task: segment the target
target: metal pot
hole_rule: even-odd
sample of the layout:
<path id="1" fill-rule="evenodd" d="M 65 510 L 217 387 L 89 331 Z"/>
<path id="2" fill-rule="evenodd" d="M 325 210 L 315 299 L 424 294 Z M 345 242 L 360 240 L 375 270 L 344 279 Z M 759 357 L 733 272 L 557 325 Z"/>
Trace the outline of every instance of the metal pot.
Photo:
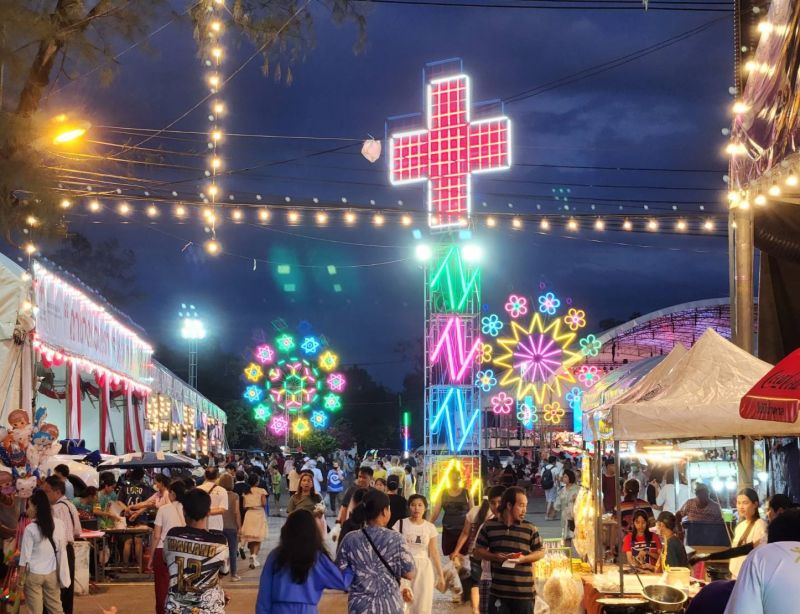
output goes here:
<path id="1" fill-rule="evenodd" d="M 643 588 L 642 593 L 643 597 L 647 600 L 652 610 L 659 612 L 680 612 L 688 599 L 687 594 L 683 591 L 674 587 L 662 584 L 654 584 Z"/>

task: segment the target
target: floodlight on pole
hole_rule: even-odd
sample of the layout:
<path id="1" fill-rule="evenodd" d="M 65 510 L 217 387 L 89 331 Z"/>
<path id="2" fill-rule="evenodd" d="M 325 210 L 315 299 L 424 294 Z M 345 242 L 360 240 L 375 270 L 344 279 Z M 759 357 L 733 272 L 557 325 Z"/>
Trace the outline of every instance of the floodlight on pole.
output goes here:
<path id="1" fill-rule="evenodd" d="M 180 333 L 182 338 L 188 340 L 190 353 L 189 360 L 189 374 L 188 381 L 189 385 L 195 388 L 197 387 L 197 378 L 198 362 L 197 358 L 198 348 L 198 341 L 206 338 L 206 331 L 203 322 L 199 317 L 195 305 L 182 303 L 181 308 L 178 314 L 181 319 L 181 326 Z"/>

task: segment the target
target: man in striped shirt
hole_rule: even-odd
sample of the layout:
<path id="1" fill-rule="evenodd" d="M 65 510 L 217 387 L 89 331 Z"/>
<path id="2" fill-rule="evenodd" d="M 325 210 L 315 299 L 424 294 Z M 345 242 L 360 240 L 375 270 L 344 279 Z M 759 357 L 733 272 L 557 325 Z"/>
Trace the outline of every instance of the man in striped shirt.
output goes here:
<path id="1" fill-rule="evenodd" d="M 485 523 L 477 538 L 473 554 L 478 559 L 490 561 L 492 578 L 491 582 L 489 612 L 493 614 L 532 614 L 535 595 L 533 580 L 532 563 L 544 557 L 544 552 L 538 530 L 533 524 L 526 521 L 527 499 L 524 489 L 513 487 L 506 490 L 501 501 L 498 517 Z"/>

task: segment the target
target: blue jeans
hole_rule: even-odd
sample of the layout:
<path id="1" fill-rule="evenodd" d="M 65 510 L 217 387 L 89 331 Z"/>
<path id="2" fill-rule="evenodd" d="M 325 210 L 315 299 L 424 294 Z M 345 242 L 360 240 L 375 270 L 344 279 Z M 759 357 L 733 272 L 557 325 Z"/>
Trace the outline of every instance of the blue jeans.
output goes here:
<path id="1" fill-rule="evenodd" d="M 238 551 L 238 531 L 234 528 L 230 529 L 226 527 L 223 532 L 227 540 L 229 549 L 229 556 L 230 572 L 233 576 L 237 575 Z"/>

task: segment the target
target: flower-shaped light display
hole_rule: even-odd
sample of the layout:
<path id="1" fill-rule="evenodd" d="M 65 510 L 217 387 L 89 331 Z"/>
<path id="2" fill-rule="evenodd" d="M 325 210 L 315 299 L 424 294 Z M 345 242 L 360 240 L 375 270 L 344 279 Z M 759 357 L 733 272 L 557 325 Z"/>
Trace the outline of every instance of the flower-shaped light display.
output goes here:
<path id="1" fill-rule="evenodd" d="M 510 414 L 515 402 L 513 398 L 504 392 L 501 392 L 491 398 L 492 412 L 498 415 L 506 414 Z"/>
<path id="2" fill-rule="evenodd" d="M 346 385 L 346 379 L 344 375 L 340 373 L 330 373 L 327 377 L 326 382 L 328 386 L 331 391 L 339 393 L 343 392 Z"/>
<path id="3" fill-rule="evenodd" d="M 492 369 L 487 369 L 478 372 L 476 376 L 475 385 L 480 388 L 484 392 L 488 392 L 497 384 L 497 380 Z"/>
<path id="4" fill-rule="evenodd" d="M 263 377 L 263 371 L 260 365 L 254 363 L 251 363 L 245 368 L 244 372 L 245 376 L 248 381 L 256 383 L 260 381 Z"/>
<path id="5" fill-rule="evenodd" d="M 287 431 L 289 426 L 289 421 L 285 416 L 281 415 L 274 415 L 270 421 L 269 426 L 270 431 L 275 435 L 278 436 L 284 435 Z"/>
<path id="6" fill-rule="evenodd" d="M 339 361 L 338 356 L 329 350 L 328 350 L 319 356 L 319 367 L 323 370 L 327 372 L 331 371 L 337 367 Z"/>
<path id="7" fill-rule="evenodd" d="M 268 427 L 272 433 L 279 436 L 288 433 L 290 428 L 298 438 L 312 428 L 317 429 L 325 428 L 330 422 L 330 413 L 342 409 L 342 395 L 346 388 L 346 377 L 342 372 L 334 372 L 340 358 L 331 350 L 325 337 L 314 333 L 310 324 L 304 323 L 297 327 L 297 337 L 285 327 L 285 322 L 281 331 L 266 344 L 259 336 L 258 343 L 252 351 L 253 361 L 245 367 L 243 379 L 252 384 L 246 386 L 243 396 L 252 405 L 255 418 L 262 422 L 268 422 Z"/>
<path id="8" fill-rule="evenodd" d="M 578 379 L 586 388 L 590 388 L 598 381 L 599 377 L 598 367 L 591 365 L 582 365 L 578 371 Z"/>
<path id="9" fill-rule="evenodd" d="M 302 351 L 308 356 L 312 356 L 316 354 L 321 345 L 319 341 L 313 335 L 305 337 L 301 346 Z"/>
<path id="10" fill-rule="evenodd" d="M 308 434 L 311 428 L 309 421 L 310 420 L 300 417 L 292 421 L 292 431 L 297 437 L 301 438 Z"/>
<path id="11" fill-rule="evenodd" d="M 594 334 L 590 334 L 580 340 L 579 343 L 582 352 L 584 356 L 594 357 L 598 355 L 602 347 L 602 343 Z"/>
<path id="12" fill-rule="evenodd" d="M 322 411 L 316 410 L 311 413 L 310 421 L 312 426 L 316 429 L 323 429 L 327 427 L 329 419 L 327 414 Z"/>
<path id="13" fill-rule="evenodd" d="M 555 315 L 557 310 L 561 304 L 561 301 L 551 291 L 538 297 L 539 307 L 539 311 L 543 314 L 552 316 Z"/>
<path id="14" fill-rule="evenodd" d="M 577 405 L 579 407 L 583 396 L 583 390 L 577 386 L 570 389 L 565 396 L 565 399 L 570 407 L 573 408 Z"/>
<path id="15" fill-rule="evenodd" d="M 565 415 L 565 410 L 561 407 L 558 401 L 544 405 L 543 414 L 543 419 L 547 422 L 553 424 L 558 424 Z"/>
<path id="16" fill-rule="evenodd" d="M 531 407 L 525 403 L 521 403 L 518 408 L 517 414 L 517 418 L 527 430 L 532 430 L 538 421 L 538 416 L 535 407 Z"/>
<path id="17" fill-rule="evenodd" d="M 482 317 L 481 321 L 482 327 L 482 332 L 493 337 L 497 337 L 504 325 L 500 318 L 495 314 L 490 314 L 492 315 Z"/>
<path id="18" fill-rule="evenodd" d="M 272 363 L 275 357 L 275 351 L 271 346 L 266 344 L 262 344 L 257 347 L 254 353 L 256 360 L 263 365 Z"/>
<path id="19" fill-rule="evenodd" d="M 504 307 L 509 316 L 515 319 L 528 313 L 528 303 L 527 298 L 513 294 L 509 296 Z"/>
<path id="20" fill-rule="evenodd" d="M 481 351 L 479 357 L 481 365 L 482 364 L 490 363 L 492 360 L 493 350 L 493 346 L 489 344 L 482 344 Z"/>
<path id="21" fill-rule="evenodd" d="M 585 311 L 580 309 L 570 308 L 564 319 L 565 324 L 574 332 L 586 325 Z"/>

